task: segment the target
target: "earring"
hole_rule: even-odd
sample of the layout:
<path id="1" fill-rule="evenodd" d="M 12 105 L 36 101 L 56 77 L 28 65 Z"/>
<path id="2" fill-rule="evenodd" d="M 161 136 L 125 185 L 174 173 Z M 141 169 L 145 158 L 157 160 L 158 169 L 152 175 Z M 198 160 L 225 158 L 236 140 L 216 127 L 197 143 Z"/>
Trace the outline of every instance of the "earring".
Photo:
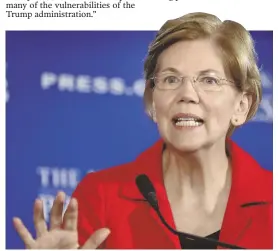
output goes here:
<path id="1" fill-rule="evenodd" d="M 232 124 L 237 125 L 238 121 L 238 119 L 236 117 L 233 121 L 234 123 Z"/>

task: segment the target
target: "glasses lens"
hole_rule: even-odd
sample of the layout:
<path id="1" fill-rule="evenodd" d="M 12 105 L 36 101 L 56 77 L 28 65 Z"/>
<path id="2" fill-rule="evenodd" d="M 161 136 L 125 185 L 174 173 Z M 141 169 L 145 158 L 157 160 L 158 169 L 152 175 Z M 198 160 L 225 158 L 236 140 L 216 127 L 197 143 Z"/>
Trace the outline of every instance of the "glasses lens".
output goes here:
<path id="1" fill-rule="evenodd" d="M 164 90 L 170 90 L 178 88 L 181 84 L 182 83 L 182 79 L 179 77 L 172 75 L 161 75 L 155 78 L 155 83 L 158 88 Z"/>
<path id="2" fill-rule="evenodd" d="M 203 90 L 204 91 L 217 91 L 221 89 L 220 80 L 219 78 L 212 76 L 199 76 L 195 83 L 199 89 Z"/>

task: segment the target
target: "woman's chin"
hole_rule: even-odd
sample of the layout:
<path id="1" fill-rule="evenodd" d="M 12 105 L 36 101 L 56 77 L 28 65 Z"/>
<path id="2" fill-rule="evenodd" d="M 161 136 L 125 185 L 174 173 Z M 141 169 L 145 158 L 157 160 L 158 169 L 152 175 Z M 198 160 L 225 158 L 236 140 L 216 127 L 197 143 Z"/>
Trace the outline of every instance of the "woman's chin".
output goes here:
<path id="1" fill-rule="evenodd" d="M 169 139 L 168 142 L 169 145 L 176 150 L 180 152 L 194 152 L 200 150 L 204 142 L 201 140 L 196 138 L 192 139 L 193 138 L 189 139 L 176 138 L 174 139 Z"/>

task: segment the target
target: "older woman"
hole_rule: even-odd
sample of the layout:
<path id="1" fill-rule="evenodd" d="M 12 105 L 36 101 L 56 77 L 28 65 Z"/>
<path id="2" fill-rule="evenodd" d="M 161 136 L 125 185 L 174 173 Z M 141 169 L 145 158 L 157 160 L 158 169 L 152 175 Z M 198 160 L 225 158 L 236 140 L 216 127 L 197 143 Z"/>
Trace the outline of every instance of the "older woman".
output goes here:
<path id="1" fill-rule="evenodd" d="M 157 125 L 162 139 L 141 154 L 133 162 L 87 175 L 77 187 L 62 221 L 62 212 L 64 197 L 63 193 L 58 194 L 51 213 L 50 229 L 48 231 L 43 217 L 41 200 L 35 201 L 34 221 L 38 239 L 33 239 L 18 217 L 14 219 L 15 227 L 28 248 L 77 248 L 146 249 L 201 248 L 214 249 L 221 246 L 217 241 L 250 249 L 272 249 L 272 173 L 264 169 L 246 152 L 229 139 L 235 128 L 242 125 L 256 113 L 261 99 L 261 83 L 252 39 L 249 33 L 238 23 L 231 21 L 222 22 L 215 16 L 204 13 L 192 13 L 165 23 L 150 46 L 145 63 L 145 71 L 146 85 L 144 99 L 148 113 Z M 172 232 L 163 224 L 156 211 L 146 200 L 136 185 L 136 178 L 141 174 L 146 174 L 152 183 L 156 193 L 154 197 L 158 204 L 161 215 L 173 230 Z"/>

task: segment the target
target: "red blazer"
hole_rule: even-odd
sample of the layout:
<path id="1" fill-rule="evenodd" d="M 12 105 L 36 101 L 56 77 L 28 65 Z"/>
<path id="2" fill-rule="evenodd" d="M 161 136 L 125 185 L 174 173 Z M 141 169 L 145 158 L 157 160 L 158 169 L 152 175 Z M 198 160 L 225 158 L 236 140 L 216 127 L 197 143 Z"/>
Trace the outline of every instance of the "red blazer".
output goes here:
<path id="1" fill-rule="evenodd" d="M 155 212 L 144 199 L 136 187 L 135 180 L 136 176 L 143 173 L 148 175 L 156 190 L 160 210 L 168 223 L 175 229 L 173 217 L 162 180 L 162 151 L 163 143 L 160 139 L 156 144 L 145 151 L 133 162 L 93 173 L 88 174 L 77 187 L 73 195 L 78 201 L 79 205 L 78 226 L 79 244 L 82 245 L 94 231 L 102 227 L 108 227 L 112 232 L 100 248 L 115 249 L 181 249 L 178 237 L 171 233 L 161 222 Z M 248 249 L 273 249 L 273 177 L 271 172 L 264 169 L 246 152 L 234 143 L 230 141 L 230 149 L 232 157 L 232 184 L 229 198 L 219 238 L 220 241 L 244 247 Z M 256 204 L 256 202 L 266 202 L 263 204 Z"/>

